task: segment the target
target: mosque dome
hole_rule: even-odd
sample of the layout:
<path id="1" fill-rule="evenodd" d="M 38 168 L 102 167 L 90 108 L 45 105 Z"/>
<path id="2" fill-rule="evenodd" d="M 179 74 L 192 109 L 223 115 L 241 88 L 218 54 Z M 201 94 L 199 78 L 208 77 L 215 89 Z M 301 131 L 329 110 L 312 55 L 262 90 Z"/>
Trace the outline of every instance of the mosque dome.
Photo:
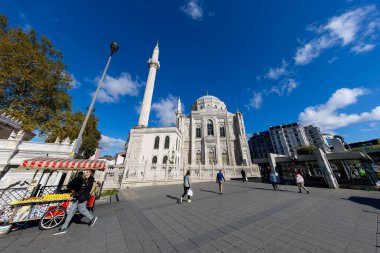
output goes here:
<path id="1" fill-rule="evenodd" d="M 197 99 L 197 100 L 208 99 L 213 99 L 220 100 L 220 99 L 214 96 L 210 95 L 207 95 L 203 96 Z"/>
<path id="2" fill-rule="evenodd" d="M 226 107 L 225 103 L 218 98 L 214 96 L 210 95 L 206 95 L 199 98 L 193 103 L 192 107 L 192 111 L 211 110 L 226 110 Z"/>

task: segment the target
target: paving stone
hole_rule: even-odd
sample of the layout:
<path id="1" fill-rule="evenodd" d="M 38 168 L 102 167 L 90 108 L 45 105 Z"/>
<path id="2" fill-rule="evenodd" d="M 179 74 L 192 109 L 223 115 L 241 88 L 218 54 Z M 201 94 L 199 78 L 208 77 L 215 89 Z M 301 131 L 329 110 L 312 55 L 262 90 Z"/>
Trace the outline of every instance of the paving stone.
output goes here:
<path id="1" fill-rule="evenodd" d="M 36 226 L 12 232 L 8 235 L 0 237 L 0 252 L 93 252 L 186 252 L 334 252 L 380 252 L 380 246 L 376 244 L 380 240 L 379 211 L 364 201 L 368 198 L 380 200 L 380 196 L 371 192 L 341 189 L 337 191 L 319 188 L 312 188 L 312 195 L 297 194 L 295 186 L 280 186 L 282 191 L 272 191 L 271 185 L 251 182 L 246 185 L 236 182 L 228 182 L 225 186 L 225 194 L 221 196 L 206 191 L 215 191 L 215 183 L 193 183 L 195 197 L 193 202 L 180 205 L 167 196 L 177 196 L 182 190 L 179 185 L 145 187 L 122 190 L 119 195 L 121 201 L 109 204 L 100 204 L 96 206 L 95 213 L 99 218 L 97 224 L 91 229 L 86 225 L 73 222 L 70 226 L 67 234 L 60 236 L 53 236 L 54 231 L 40 231 Z M 352 195 L 364 200 L 358 203 L 349 200 Z"/>

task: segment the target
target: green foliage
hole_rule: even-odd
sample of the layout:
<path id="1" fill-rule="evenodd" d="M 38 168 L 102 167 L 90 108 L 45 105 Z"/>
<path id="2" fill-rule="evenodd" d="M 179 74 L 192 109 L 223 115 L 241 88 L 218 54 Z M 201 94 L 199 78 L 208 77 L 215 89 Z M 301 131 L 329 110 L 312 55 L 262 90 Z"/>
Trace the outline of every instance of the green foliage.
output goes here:
<path id="1" fill-rule="evenodd" d="M 297 149 L 297 153 L 300 155 L 313 155 L 316 148 L 317 147 L 310 145 L 312 146 L 303 146 Z"/>
<path id="2" fill-rule="evenodd" d="M 103 197 L 116 195 L 118 192 L 118 190 L 116 189 L 112 189 L 114 190 L 106 190 L 101 193 L 102 198 Z"/>
<path id="3" fill-rule="evenodd" d="M 45 125 L 41 129 L 41 135 L 44 136 L 47 142 L 54 142 L 57 137 L 62 140 L 68 137 L 72 140 L 76 139 L 79 132 L 82 124 L 85 118 L 85 114 L 81 112 L 64 112 L 57 117 L 51 120 Z M 98 146 L 98 143 L 101 137 L 101 133 L 97 129 L 97 120 L 95 116 L 91 115 L 87 123 L 87 125 L 83 135 L 83 141 L 79 152 L 83 157 L 88 158 L 94 154 L 95 150 Z"/>
<path id="4" fill-rule="evenodd" d="M 23 128 L 30 131 L 37 129 L 44 124 L 61 113 L 71 109 L 71 98 L 67 92 L 70 87 L 71 80 L 71 75 L 65 71 L 65 64 L 62 62 L 63 56 L 61 52 L 53 47 L 49 39 L 43 36 L 38 40 L 35 29 L 25 32 L 18 28 L 13 28 L 9 27 L 6 17 L 0 15 L 0 109 L 23 122 Z"/>
<path id="5" fill-rule="evenodd" d="M 83 113 L 79 112 L 75 113 L 71 112 L 71 98 L 68 92 L 72 79 L 70 74 L 65 71 L 66 66 L 63 62 L 63 54 L 58 50 L 54 48 L 50 40 L 43 35 L 38 38 L 36 30 L 24 31 L 20 28 L 14 28 L 9 26 L 7 17 L 0 15 L 0 111 L 5 112 L 19 120 L 21 120 L 23 129 L 28 131 L 39 130 L 42 136 L 49 142 L 54 142 L 57 136 L 62 140 L 68 137 L 72 140 L 76 139 L 78 133 L 81 125 L 84 119 Z M 100 133 L 97 129 L 97 120 L 93 115 L 89 121 L 83 137 L 83 142 L 80 151 L 85 157 L 89 157 L 94 153 L 100 139 Z"/>

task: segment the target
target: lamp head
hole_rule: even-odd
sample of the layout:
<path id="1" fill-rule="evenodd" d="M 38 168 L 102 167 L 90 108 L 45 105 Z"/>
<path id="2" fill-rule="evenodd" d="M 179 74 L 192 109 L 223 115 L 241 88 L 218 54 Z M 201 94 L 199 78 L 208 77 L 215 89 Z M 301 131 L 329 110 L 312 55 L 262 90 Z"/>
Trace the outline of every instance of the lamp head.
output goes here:
<path id="1" fill-rule="evenodd" d="M 118 51 L 119 46 L 118 45 L 116 42 L 112 42 L 110 46 L 111 51 L 111 55 L 112 54 Z"/>

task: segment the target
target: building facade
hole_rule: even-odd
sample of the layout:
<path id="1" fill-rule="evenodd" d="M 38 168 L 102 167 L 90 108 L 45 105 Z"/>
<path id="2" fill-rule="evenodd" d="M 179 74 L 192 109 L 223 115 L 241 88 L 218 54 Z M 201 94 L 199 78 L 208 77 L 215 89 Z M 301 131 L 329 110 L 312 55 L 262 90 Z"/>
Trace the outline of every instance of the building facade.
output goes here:
<path id="1" fill-rule="evenodd" d="M 200 97 L 192 104 L 190 113 L 187 115 L 182 112 L 180 99 L 178 99 L 176 114 L 176 126 L 158 127 L 148 127 L 148 123 L 156 74 L 160 66 L 158 59 L 159 49 L 157 44 L 153 52 L 152 58 L 148 60 L 149 72 L 138 124 L 130 130 L 125 158 L 125 169 L 124 182 L 132 181 L 180 179 L 186 170 L 194 170 L 199 179 L 213 177 L 216 169 L 226 169 L 230 167 L 233 172 L 237 172 L 239 166 L 244 166 L 252 171 L 253 166 L 251 160 L 244 124 L 243 116 L 240 112 L 232 113 L 228 112 L 225 103 L 215 96 L 208 95 Z M 258 167 L 254 174 L 259 176 Z"/>
<path id="2" fill-rule="evenodd" d="M 268 154 L 270 153 L 274 153 L 274 149 L 273 148 L 269 131 L 266 131 L 262 132 L 254 133 L 250 139 L 249 140 L 249 145 L 252 159 L 268 158 Z"/>
<path id="3" fill-rule="evenodd" d="M 298 123 L 292 123 L 283 125 L 271 126 L 268 131 L 254 133 L 249 141 L 249 145 L 252 159 L 268 158 L 268 154 L 271 153 L 280 154 L 290 156 L 296 156 L 299 147 L 313 145 L 327 152 L 331 151 L 323 138 L 319 128 L 311 125 L 305 127 Z"/>

